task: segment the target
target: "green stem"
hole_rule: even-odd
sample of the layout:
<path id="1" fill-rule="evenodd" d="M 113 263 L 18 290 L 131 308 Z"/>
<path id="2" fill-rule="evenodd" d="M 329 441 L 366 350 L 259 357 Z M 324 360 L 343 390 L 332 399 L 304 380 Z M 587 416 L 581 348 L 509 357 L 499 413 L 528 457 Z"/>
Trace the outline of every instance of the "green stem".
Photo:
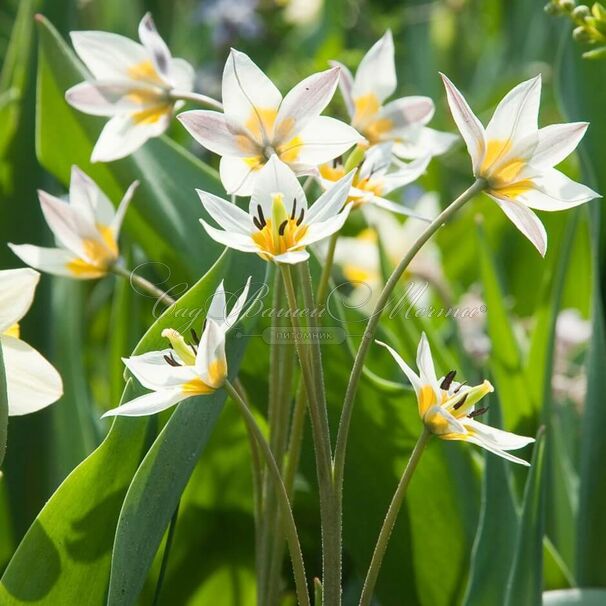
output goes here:
<path id="1" fill-rule="evenodd" d="M 277 464 L 269 445 L 247 405 L 230 382 L 226 380 L 224 386 L 226 390 L 239 409 L 247 426 L 255 438 L 267 465 L 269 472 L 273 477 L 276 496 L 284 518 L 284 528 L 289 548 L 296 588 L 298 602 L 300 606 L 310 606 L 310 602 L 301 547 L 291 505 Z"/>
<path id="2" fill-rule="evenodd" d="M 379 534 L 364 584 L 359 606 L 370 606 L 374 590 L 382 562 L 403 501 L 410 481 L 428 441 L 432 433 L 425 428 L 417 441 L 393 497 Z"/>
<path id="3" fill-rule="evenodd" d="M 110 269 L 114 274 L 129 280 L 130 284 L 138 287 L 148 293 L 153 297 L 157 299 L 168 307 L 172 305 L 176 302 L 172 297 L 141 276 L 119 265 L 115 265 Z"/>
<path id="4" fill-rule="evenodd" d="M 322 272 L 316 295 L 316 299 L 319 305 L 324 305 L 328 292 L 328 287 L 334 261 L 334 257 L 339 234 L 339 232 L 335 232 L 330 238 L 327 253 L 323 263 Z"/>
<path id="5" fill-rule="evenodd" d="M 353 364 L 345 397 L 336 441 L 334 465 L 335 483 L 338 499 L 342 502 L 342 489 L 348 434 L 352 416 L 354 400 L 368 350 L 374 338 L 379 321 L 389 299 L 396 285 L 414 257 L 429 239 L 463 206 L 476 195 L 485 189 L 486 183 L 483 179 L 477 179 L 474 183 L 433 220 L 414 243 L 390 276 L 382 291 L 368 322 Z"/>
<path id="6" fill-rule="evenodd" d="M 180 501 L 179 501 L 171 519 L 161 564 L 153 601 L 151 606 L 157 606 L 159 603 L 160 596 L 165 576 L 176 527 L 180 505 Z"/>
<path id="7" fill-rule="evenodd" d="M 324 603 L 328 606 L 336 606 L 340 604 L 341 595 L 339 566 L 334 566 L 336 559 L 340 560 L 340 533 L 335 523 L 334 514 L 334 492 L 333 488 L 331 447 L 326 405 L 321 378 L 314 373 L 317 364 L 311 358 L 315 357 L 313 347 L 308 355 L 301 339 L 301 327 L 297 314 L 297 302 L 290 267 L 282 263 L 281 268 L 290 311 L 295 343 L 300 362 L 309 407 L 316 460 L 316 467 L 320 499 L 320 508 L 322 535 Z M 305 296 L 309 297 L 310 287 L 307 279 L 303 285 Z M 339 546 L 335 554 L 335 545 Z"/>
<path id="8" fill-rule="evenodd" d="M 223 111 L 223 105 L 218 101 L 208 96 L 193 92 L 183 91 L 171 91 L 170 98 L 174 101 L 183 100 L 206 106 L 208 106 L 220 111 Z"/>

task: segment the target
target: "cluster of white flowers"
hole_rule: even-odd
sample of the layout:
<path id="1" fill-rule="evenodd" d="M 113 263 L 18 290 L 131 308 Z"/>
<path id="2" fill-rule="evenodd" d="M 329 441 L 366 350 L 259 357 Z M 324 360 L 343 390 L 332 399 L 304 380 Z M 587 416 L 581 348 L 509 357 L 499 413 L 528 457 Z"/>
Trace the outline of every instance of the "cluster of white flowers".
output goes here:
<path id="1" fill-rule="evenodd" d="M 308 76 L 284 95 L 246 54 L 232 49 L 223 70 L 221 102 L 193 92 L 194 70 L 184 59 L 173 58 L 149 14 L 139 24 L 140 43 L 115 34 L 102 32 L 73 32 L 73 47 L 90 72 L 90 78 L 67 91 L 66 100 L 83 113 L 109 117 L 92 153 L 92 161 L 112 161 L 133 153 L 150 138 L 162 135 L 186 100 L 198 100 L 214 109 L 187 111 L 176 116 L 195 140 L 220 158 L 220 179 L 231 201 L 198 190 L 204 209 L 219 227 L 202 220 L 204 230 L 213 239 L 236 250 L 253 253 L 272 263 L 295 264 L 308 260 L 308 246 L 326 239 L 341 229 L 352 211 L 373 205 L 392 212 L 414 216 L 416 212 L 384 197 L 422 176 L 432 158 L 447 151 L 458 137 L 428 127 L 436 109 L 430 97 L 415 96 L 386 101 L 397 89 L 393 36 L 389 31 L 366 53 L 354 75 L 336 61 L 325 71 Z M 512 222 L 544 256 L 548 242 L 544 227 L 531 209 L 551 211 L 568 209 L 598 196 L 590 188 L 574 182 L 553 168 L 574 150 L 588 126 L 582 123 L 537 127 L 541 82 L 539 77 L 519 84 L 501 101 L 485 129 L 454 85 L 443 75 L 449 107 L 472 160 L 473 174 Z M 30 245 L 10 246 L 28 265 L 51 273 L 85 279 L 103 277 L 119 260 L 118 234 L 136 183 L 125 195 L 117 210 L 88 177 L 74 166 L 68 203 L 40 191 L 42 211 L 57 240 L 58 248 L 44 249 Z M 225 333 L 243 311 L 249 284 L 228 315 L 223 287 L 216 292 L 212 310 L 218 318 L 209 318 L 201 338 L 191 345 L 175 330 L 164 331 L 172 347 L 125 360 L 127 367 L 151 393 L 108 413 L 112 415 L 150 415 L 193 395 L 209 394 L 222 386 L 227 375 Z M 516 461 L 505 451 L 525 445 L 529 440 L 486 428 L 473 419 L 475 403 L 493 388 L 486 382 L 479 387 L 454 389 L 437 380 L 425 338 L 419 348 L 420 378 L 390 349 L 418 393 L 420 415 L 431 431 L 446 439 L 466 439 Z M 28 270 L 0 275 L 8 285 L 0 294 L 2 342 L 12 413 L 30 412 L 54 401 L 61 394 L 60 379 L 41 357 L 16 338 L 12 327 L 28 307 L 38 275 Z M 342 240 L 335 259 L 343 263 L 345 272 L 361 272 L 369 282 L 379 282 L 379 260 L 375 243 Z M 394 263 L 405 253 L 417 229 L 371 216 L 366 219 L 376 226 Z M 349 114 L 349 123 L 323 114 L 339 86 Z M 311 204 L 297 177 L 314 179 L 325 192 Z M 247 212 L 235 204 L 235 196 L 251 196 Z M 15 281 L 27 280 L 27 291 L 16 292 Z M 22 360 L 29 372 L 19 370 Z"/>

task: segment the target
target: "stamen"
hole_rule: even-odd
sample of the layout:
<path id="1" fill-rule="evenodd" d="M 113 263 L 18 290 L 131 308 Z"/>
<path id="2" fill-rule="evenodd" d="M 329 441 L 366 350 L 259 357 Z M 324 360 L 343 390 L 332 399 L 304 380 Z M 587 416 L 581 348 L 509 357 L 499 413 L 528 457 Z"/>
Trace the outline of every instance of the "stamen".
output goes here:
<path id="1" fill-rule="evenodd" d="M 297 201 L 295 197 L 293 201 L 293 206 L 290 218 L 292 220 L 295 220 L 296 210 Z"/>
<path id="2" fill-rule="evenodd" d="M 263 226 L 257 217 L 253 217 L 253 222 L 259 231 L 262 231 L 263 227 Z"/>
<path id="3" fill-rule="evenodd" d="M 266 222 L 261 205 L 260 204 L 257 206 L 259 221 L 261 223 L 262 227 L 265 227 L 266 223 Z"/>
<path id="4" fill-rule="evenodd" d="M 471 412 L 467 415 L 469 418 L 474 418 L 478 416 L 482 415 L 487 411 L 489 407 L 487 406 L 475 410 Z"/>
<path id="5" fill-rule="evenodd" d="M 460 401 L 455 404 L 454 403 L 453 409 L 456 410 L 457 410 L 462 407 L 465 402 L 467 398 L 467 394 L 465 394 L 461 399 Z"/>
<path id="6" fill-rule="evenodd" d="M 450 389 L 452 383 L 456 375 L 456 370 L 450 370 L 444 378 L 440 386 L 440 388 L 446 391 Z"/>
<path id="7" fill-rule="evenodd" d="M 165 361 L 171 366 L 174 367 L 178 367 L 182 365 L 174 359 L 172 352 L 169 354 L 164 356 Z"/>
<path id="8" fill-rule="evenodd" d="M 455 394 L 458 393 L 463 386 L 466 385 L 467 381 L 463 381 L 463 382 L 459 384 L 459 386 L 455 389 L 453 393 Z"/>
<path id="9" fill-rule="evenodd" d="M 296 221 L 296 225 L 299 226 L 300 226 L 303 221 L 304 217 L 304 213 L 305 209 L 303 208 L 301 208 L 300 214 L 298 220 Z"/>
<path id="10" fill-rule="evenodd" d="M 280 236 L 284 236 L 284 232 L 286 227 L 288 223 L 288 219 L 286 220 L 284 220 L 279 227 L 279 229 L 278 231 Z"/>
<path id="11" fill-rule="evenodd" d="M 199 343 L 199 341 L 200 341 L 196 332 L 194 328 L 190 328 L 190 333 L 194 342 L 195 343 Z"/>

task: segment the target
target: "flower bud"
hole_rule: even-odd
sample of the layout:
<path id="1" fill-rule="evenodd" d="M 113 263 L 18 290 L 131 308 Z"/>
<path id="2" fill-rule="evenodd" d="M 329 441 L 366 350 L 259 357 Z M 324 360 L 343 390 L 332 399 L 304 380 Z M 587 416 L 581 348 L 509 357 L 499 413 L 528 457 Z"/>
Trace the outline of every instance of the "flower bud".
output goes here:
<path id="1" fill-rule="evenodd" d="M 582 26 L 577 26 L 573 31 L 573 37 L 576 42 L 583 43 L 590 42 L 591 37 L 586 28 Z"/>
<path id="2" fill-rule="evenodd" d="M 590 12 L 588 7 L 584 5 L 580 5 L 575 8 L 572 12 L 572 17 L 577 23 L 582 24 L 585 19 L 590 16 Z"/>

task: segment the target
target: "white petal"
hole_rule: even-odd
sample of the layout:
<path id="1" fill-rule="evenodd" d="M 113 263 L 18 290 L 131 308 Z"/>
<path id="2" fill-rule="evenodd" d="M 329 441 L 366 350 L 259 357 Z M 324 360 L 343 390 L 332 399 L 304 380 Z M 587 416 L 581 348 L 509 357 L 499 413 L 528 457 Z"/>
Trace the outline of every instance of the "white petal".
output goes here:
<path id="1" fill-rule="evenodd" d="M 287 213 L 291 214 L 295 199 L 297 209 L 307 209 L 307 200 L 304 192 L 295 174 L 289 166 L 280 160 L 275 154 L 270 159 L 258 173 L 255 182 L 254 188 L 249 207 L 249 216 L 257 216 L 259 204 L 264 212 L 265 218 L 272 218 L 272 195 L 278 193 L 283 194 L 283 200 Z"/>
<path id="2" fill-rule="evenodd" d="M 250 232 L 251 223 L 249 215 L 236 205 L 210 193 L 199 190 L 196 190 L 206 211 L 224 230 L 249 236 Z"/>
<path id="3" fill-rule="evenodd" d="M 583 122 L 563 124 L 555 124 L 539 129 L 538 134 L 538 141 L 533 155 L 529 162 L 534 166 L 542 168 L 550 168 L 557 165 L 574 151 L 587 130 L 589 123 Z"/>
<path id="4" fill-rule="evenodd" d="M 238 320 L 241 313 L 247 297 L 251 281 L 250 275 L 240 295 L 237 299 L 229 313 L 227 311 L 227 305 L 226 294 L 223 279 L 213 296 L 207 313 L 207 317 L 213 320 L 221 330 L 226 331 L 233 327 Z M 235 294 L 230 292 L 230 303 Z"/>
<path id="5" fill-rule="evenodd" d="M 342 154 L 355 144 L 364 141 L 363 137 L 352 127 L 336 119 L 326 116 L 319 116 L 310 122 L 299 134 L 297 138 L 300 142 L 296 141 L 291 145 L 285 145 L 280 150 L 280 155 L 282 159 L 287 152 L 289 157 L 296 153 L 296 157 L 293 161 L 301 164 L 315 166 L 328 162 Z"/>
<path id="6" fill-rule="evenodd" d="M 383 183 L 383 188 L 382 193 L 387 194 L 399 188 L 411 183 L 421 176 L 426 170 L 431 160 L 431 154 L 418 158 L 407 164 L 401 166 L 397 171 L 386 174 L 381 179 Z"/>
<path id="7" fill-rule="evenodd" d="M 223 156 L 248 157 L 253 156 L 258 153 L 258 147 L 242 130 L 239 135 L 236 126 L 229 123 L 225 115 L 219 112 L 206 110 L 194 110 L 181 113 L 176 117 L 194 138 L 203 146 L 213 152 Z"/>
<path id="8" fill-rule="evenodd" d="M 142 45 L 127 38 L 113 33 L 93 31 L 78 31 L 70 34 L 75 51 L 95 78 L 101 80 L 113 80 L 123 78 L 131 78 L 128 74 L 128 68 L 148 60 L 148 53 Z"/>
<path id="9" fill-rule="evenodd" d="M 191 64 L 185 60 L 180 58 L 173 58 L 170 63 L 169 70 L 168 79 L 175 89 L 179 91 L 189 92 L 193 90 L 195 78 L 195 71 Z"/>
<path id="10" fill-rule="evenodd" d="M 138 149 L 149 139 L 161 135 L 170 125 L 171 112 L 168 110 L 158 115 L 157 120 L 151 123 L 134 121 L 130 115 L 121 115 L 111 118 L 103 129 L 93 150 L 91 158 L 91 162 L 107 162 L 126 157 Z"/>
<path id="11" fill-rule="evenodd" d="M 273 257 L 273 262 L 292 265 L 307 261 L 310 255 L 307 251 L 303 250 L 297 251 L 290 251 Z"/>
<path id="12" fill-rule="evenodd" d="M 319 116 L 329 103 L 333 96 L 339 80 L 339 68 L 333 68 L 322 72 L 311 75 L 300 82 L 284 97 L 276 118 L 274 136 L 276 143 L 289 140 L 299 132 L 313 119 Z"/>
<path id="13" fill-rule="evenodd" d="M 222 96 L 225 115 L 244 126 L 250 119 L 258 129 L 259 125 L 257 110 L 278 110 L 282 97 L 279 91 L 267 76 L 256 65 L 247 55 L 236 50 L 232 49 L 225 65 L 222 84 Z"/>
<path id="14" fill-rule="evenodd" d="M 0 270 L 0 334 L 21 320 L 25 315 L 32 304 L 36 287 L 39 281 L 40 275 L 39 273 L 28 268 L 19 268 L 21 269 Z"/>
<path id="15" fill-rule="evenodd" d="M 519 195 L 518 200 L 531 208 L 546 211 L 555 211 L 566 210 L 600 197 L 600 195 L 588 187 L 572 180 L 556 169 L 548 169 L 539 176 L 532 180 L 536 188 L 527 191 Z"/>
<path id="16" fill-rule="evenodd" d="M 394 131 L 412 126 L 423 126 L 429 122 L 433 116 L 435 111 L 435 107 L 432 98 L 421 96 L 408 96 L 391 101 L 382 108 L 377 118 L 391 121 L 391 130 Z"/>
<path id="17" fill-rule="evenodd" d="M 137 417 L 151 415 L 161 412 L 173 406 L 189 396 L 178 389 L 174 390 L 163 390 L 146 394 L 105 413 L 102 418 L 118 416 Z"/>
<path id="18" fill-rule="evenodd" d="M 422 333 L 417 352 L 417 366 L 419 370 L 421 380 L 424 385 L 430 385 L 436 394 L 436 401 L 440 403 L 440 391 L 430 347 L 425 333 Z"/>
<path id="19" fill-rule="evenodd" d="M 449 79 L 443 73 L 441 75 L 446 90 L 448 103 L 454 120 L 466 144 L 468 152 L 472 160 L 473 172 L 477 173 L 483 158 L 485 146 L 485 133 L 482 125 L 470 108 L 463 96 Z"/>
<path id="20" fill-rule="evenodd" d="M 219 364 L 227 372 L 227 362 L 225 356 L 225 334 L 221 327 L 213 320 L 207 317 L 206 325 L 200 341 L 196 358 L 196 369 L 203 382 L 212 387 L 217 388 L 221 386 L 225 378 L 223 374 L 216 376 L 211 367 L 215 364 Z"/>
<path id="21" fill-rule="evenodd" d="M 516 450 L 524 447 L 529 444 L 535 442 L 535 438 L 522 436 L 486 425 L 473 419 L 465 419 L 464 423 L 483 443 L 491 445 L 501 450 Z"/>
<path id="22" fill-rule="evenodd" d="M 528 207 L 521 203 L 511 199 L 501 199 L 492 194 L 488 194 L 495 200 L 499 206 L 507 216 L 514 224 L 532 243 L 535 246 L 542 256 L 545 256 L 547 245 L 547 235 L 544 226 L 536 215 Z"/>
<path id="23" fill-rule="evenodd" d="M 240 196 L 250 196 L 253 191 L 254 183 L 259 171 L 246 162 L 245 158 L 222 156 L 220 163 L 220 176 L 222 184 L 228 194 L 232 194 Z"/>
<path id="24" fill-rule="evenodd" d="M 250 236 L 243 236 L 245 235 L 220 230 L 213 227 L 201 219 L 200 221 L 210 237 L 216 241 L 230 248 L 244 252 L 258 252 L 259 250 L 257 246 L 253 241 Z"/>
<path id="25" fill-rule="evenodd" d="M 78 209 L 83 215 L 87 217 L 91 224 L 98 223 L 106 226 L 110 225 L 114 218 L 115 210 L 111 202 L 92 179 L 76 166 L 74 164 L 71 171 L 69 198 L 69 202 L 72 207 Z"/>
<path id="26" fill-rule="evenodd" d="M 342 212 L 331 218 L 321 222 L 316 222 L 308 225 L 308 229 L 305 235 L 300 242 L 300 246 L 306 246 L 324 239 L 330 236 L 341 229 L 348 217 L 353 205 L 349 203 Z"/>
<path id="27" fill-rule="evenodd" d="M 409 380 L 418 397 L 423 386 L 421 379 L 403 359 L 392 347 L 385 343 L 377 340 L 376 343 L 386 348 Z"/>
<path id="28" fill-rule="evenodd" d="M 241 314 L 247 299 L 252 277 L 249 276 L 242 292 L 233 306 L 224 322 L 218 325 L 224 330 L 233 327 L 237 322 Z"/>
<path id="29" fill-rule="evenodd" d="M 138 30 L 140 40 L 152 58 L 153 63 L 158 73 L 166 78 L 169 72 L 172 56 L 166 44 L 158 33 L 151 14 L 148 11 L 141 20 Z"/>
<path id="30" fill-rule="evenodd" d="M 373 92 L 381 102 L 388 97 L 396 90 L 397 82 L 394 54 L 394 46 L 391 31 L 387 30 L 381 39 L 374 44 L 361 61 L 355 75 L 352 93 L 354 99 Z"/>
<path id="31" fill-rule="evenodd" d="M 48 248 L 29 245 L 16 245 L 8 243 L 9 247 L 23 262 L 40 271 L 55 275 L 73 278 L 86 279 L 99 277 L 99 272 L 94 272 L 94 275 L 87 275 L 80 271 L 75 275 L 69 268 L 69 264 L 78 260 L 77 256 L 67 250 L 59 248 Z"/>
<path id="32" fill-rule="evenodd" d="M 10 416 L 22 415 L 32 413 L 44 408 L 58 400 L 63 393 L 62 379 L 55 369 L 43 356 L 30 346 L 19 339 L 3 335 L 0 339 L 7 382 L 8 403 Z"/>
<path id="33" fill-rule="evenodd" d="M 306 223 L 311 224 L 325 221 L 333 217 L 343 209 L 349 193 L 353 179 L 355 175 L 355 170 L 352 170 L 323 193 L 309 209 L 306 218 Z"/>
<path id="34" fill-rule="evenodd" d="M 352 118 L 355 110 L 352 94 L 353 82 L 353 77 L 349 69 L 341 63 L 337 61 L 332 60 L 328 63 L 334 67 L 339 67 L 340 69 L 339 88 L 343 97 L 349 116 Z"/>
<path id="35" fill-rule="evenodd" d="M 413 218 L 426 223 L 430 222 L 433 219 L 424 215 L 419 215 L 414 209 L 407 207 L 402 204 L 394 202 L 388 199 L 382 198 L 378 196 L 373 196 L 370 200 L 371 203 L 376 206 L 397 214 Z"/>
<path id="36" fill-rule="evenodd" d="M 499 103 L 486 129 L 486 140 L 492 140 L 509 141 L 513 144 L 516 140 L 536 132 L 538 128 L 538 114 L 540 102 L 541 84 L 541 75 L 515 86 Z"/>
<path id="37" fill-rule="evenodd" d="M 155 391 L 170 388 L 176 388 L 196 377 L 195 369 L 191 366 L 172 366 L 166 361 L 165 356 L 170 355 L 172 350 L 166 349 L 167 350 L 150 352 L 144 354 L 123 359 L 124 364 L 140 383 L 146 388 Z"/>
<path id="38" fill-rule="evenodd" d="M 132 95 L 134 84 L 129 81 L 97 81 L 93 83 L 84 82 L 71 87 L 65 94 L 66 101 L 72 106 L 86 114 L 111 117 L 120 114 L 143 110 L 156 104 L 161 101 L 161 89 L 143 84 L 136 84 L 137 88 L 145 91 L 145 95 Z"/>
<path id="39" fill-rule="evenodd" d="M 450 133 L 439 131 L 426 127 L 414 128 L 402 131 L 401 136 L 393 145 L 393 152 L 395 156 L 405 159 L 415 159 L 429 155 L 434 156 L 444 154 L 458 140 L 458 136 Z"/>
<path id="40" fill-rule="evenodd" d="M 128 206 L 129 206 L 134 194 L 140 183 L 136 179 L 129 187 L 125 193 L 115 213 L 115 215 L 110 224 L 111 229 L 115 239 L 117 241 Z"/>

